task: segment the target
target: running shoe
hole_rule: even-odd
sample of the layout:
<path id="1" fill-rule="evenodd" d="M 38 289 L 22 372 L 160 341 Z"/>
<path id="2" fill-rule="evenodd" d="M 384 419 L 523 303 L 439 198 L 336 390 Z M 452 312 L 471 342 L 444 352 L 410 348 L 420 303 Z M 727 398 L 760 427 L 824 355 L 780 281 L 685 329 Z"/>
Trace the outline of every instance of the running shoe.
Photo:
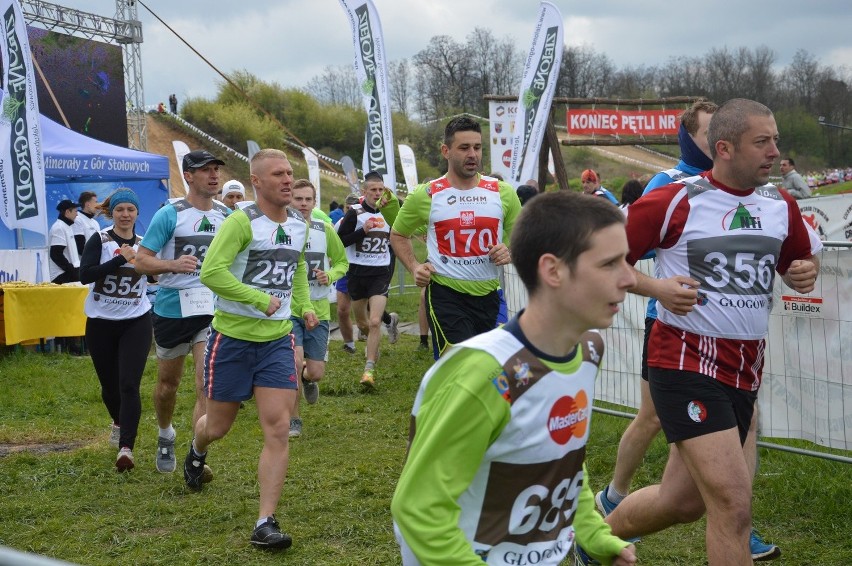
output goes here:
<path id="1" fill-rule="evenodd" d="M 417 349 L 419 351 L 427 351 L 431 350 L 430 346 L 428 343 L 420 342 Z"/>
<path id="2" fill-rule="evenodd" d="M 289 438 L 295 438 L 301 436 L 302 430 L 302 420 L 299 418 L 291 418 L 290 423 Z"/>
<path id="3" fill-rule="evenodd" d="M 362 386 L 368 389 L 373 389 L 375 386 L 375 370 L 369 369 L 365 370 L 361 378 L 360 383 Z"/>
<path id="4" fill-rule="evenodd" d="M 351 355 L 356 353 L 356 350 L 354 346 L 348 346 L 350 345 L 344 343 L 342 347 L 343 351 Z"/>
<path id="5" fill-rule="evenodd" d="M 358 331 L 358 341 L 367 341 L 368 335 L 365 333 L 359 328 Z"/>
<path id="6" fill-rule="evenodd" d="M 394 312 L 389 314 L 391 319 L 390 323 L 386 325 L 388 335 L 388 339 L 390 344 L 394 344 L 398 341 L 400 333 L 398 328 L 399 322 L 399 315 Z"/>
<path id="7" fill-rule="evenodd" d="M 184 465 L 184 476 L 185 482 L 188 488 L 194 491 L 201 491 L 203 483 L 203 479 L 206 454 L 203 456 L 196 454 L 191 443 Z"/>
<path id="8" fill-rule="evenodd" d="M 281 532 L 279 524 L 274 516 L 269 516 L 264 523 L 259 526 L 255 527 L 250 540 L 251 544 L 259 548 L 266 549 L 284 549 L 289 548 L 292 544 L 292 538 L 287 534 Z"/>
<path id="9" fill-rule="evenodd" d="M 750 534 L 750 549 L 753 561 L 770 561 L 779 558 L 781 554 L 780 548 L 774 544 L 766 543 L 757 531 L 753 528 Z"/>
<path id="10" fill-rule="evenodd" d="M 120 436 L 120 426 L 113 424 L 112 423 L 109 440 L 109 445 L 114 448 L 119 448 Z"/>
<path id="11" fill-rule="evenodd" d="M 161 473 L 172 473 L 176 470 L 175 439 L 168 439 L 158 436 L 157 447 L 157 456 L 155 462 L 157 471 Z"/>
<path id="12" fill-rule="evenodd" d="M 134 458 L 131 449 L 123 446 L 118 453 L 115 465 L 118 472 L 124 472 L 133 469 L 135 465 Z"/>
<path id="13" fill-rule="evenodd" d="M 615 510 L 618 504 L 616 503 L 612 503 L 607 497 L 609 485 L 607 485 L 603 490 L 596 493 L 595 500 L 597 508 L 602 515 L 606 517 Z"/>
<path id="14" fill-rule="evenodd" d="M 305 399 L 308 404 L 313 404 L 317 403 L 319 395 L 319 390 L 318 385 L 316 382 L 304 379 L 302 378 L 303 392 Z"/>

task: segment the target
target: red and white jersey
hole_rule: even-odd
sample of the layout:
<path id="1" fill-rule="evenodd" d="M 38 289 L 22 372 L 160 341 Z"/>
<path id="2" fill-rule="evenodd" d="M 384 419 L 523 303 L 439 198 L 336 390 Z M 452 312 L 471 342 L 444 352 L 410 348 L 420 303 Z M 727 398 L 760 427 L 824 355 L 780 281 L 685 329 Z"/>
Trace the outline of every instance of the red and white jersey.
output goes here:
<path id="1" fill-rule="evenodd" d="M 674 314 L 658 303 L 659 324 L 654 326 L 649 343 L 648 366 L 698 372 L 740 389 L 755 390 L 759 387 L 763 364 L 764 340 L 767 333 L 775 273 L 785 274 L 793 260 L 806 258 L 821 250 L 821 244 L 810 239 L 796 203 L 791 197 L 771 186 L 764 186 L 742 193 L 721 185 L 709 175 L 692 177 L 652 191 L 631 206 L 626 226 L 630 248 L 629 261 L 634 263 L 650 250 L 657 249 L 656 276 L 662 279 L 684 274 L 700 282 L 698 303 L 692 312 L 684 316 Z"/>
<path id="2" fill-rule="evenodd" d="M 427 241 L 428 257 L 438 274 L 455 279 L 478 281 L 497 280 L 499 272 L 488 256 L 489 249 L 503 240 L 503 207 L 497 179 L 481 176 L 479 184 L 471 189 L 457 189 L 451 186 L 445 176 L 432 182 L 427 189 L 431 197 L 431 203 Z"/>

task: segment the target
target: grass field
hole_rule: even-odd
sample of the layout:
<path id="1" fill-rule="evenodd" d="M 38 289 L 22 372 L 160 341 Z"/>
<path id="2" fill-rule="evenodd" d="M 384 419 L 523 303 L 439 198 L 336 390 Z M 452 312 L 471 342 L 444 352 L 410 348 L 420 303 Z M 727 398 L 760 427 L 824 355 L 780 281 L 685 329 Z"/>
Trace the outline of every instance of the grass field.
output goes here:
<path id="1" fill-rule="evenodd" d="M 303 405 L 304 435 L 292 442 L 290 470 L 278 516 L 283 528 L 294 536 L 294 546 L 282 554 L 266 554 L 247 544 L 257 512 L 256 464 L 262 440 L 253 403 L 247 402 L 229 436 L 211 446 L 208 461 L 217 476 L 199 495 L 186 490 L 181 474 L 161 475 L 154 470 L 156 427 L 151 400 L 156 368 L 151 358 L 142 384 L 143 415 L 135 452 L 137 467 L 127 475 L 114 472 L 115 451 L 107 445 L 109 424 L 90 359 L 30 353 L 8 353 L 0 363 L 0 545 L 83 564 L 211 564 L 390 565 L 399 563 L 388 506 L 402 465 L 407 436 L 408 414 L 421 376 L 431 363 L 430 354 L 416 351 L 417 337 L 403 336 L 394 347 L 383 342 L 376 393 L 362 394 L 357 383 L 363 364 L 363 342 L 354 357 L 341 352 L 339 342 L 332 342 L 328 370 L 317 406 Z M 762 449 L 760 469 L 755 488 L 755 523 L 767 539 L 781 545 L 784 564 L 838 566 L 851 563 L 852 471 L 847 465 Z M 703 521 L 646 537 L 638 549 L 642 565 L 704 565 Z M 593 420 L 588 461 L 593 488 L 599 489 L 608 478 L 626 420 L 598 414 Z M 179 393 L 176 423 L 180 459 L 190 439 L 190 414 L 194 396 L 187 378 Z M 657 438 L 635 485 L 656 481 L 666 460 L 665 442 Z M 391 307 L 410 321 L 416 308 L 415 294 L 391 297 Z"/>

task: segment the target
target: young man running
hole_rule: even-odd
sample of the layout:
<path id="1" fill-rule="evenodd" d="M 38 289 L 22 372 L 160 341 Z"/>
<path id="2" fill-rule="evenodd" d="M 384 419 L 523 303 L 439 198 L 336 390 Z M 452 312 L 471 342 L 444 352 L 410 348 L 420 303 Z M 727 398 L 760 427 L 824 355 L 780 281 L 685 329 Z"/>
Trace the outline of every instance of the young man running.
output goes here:
<path id="1" fill-rule="evenodd" d="M 184 462 L 184 479 L 190 490 L 201 491 L 203 470 L 209 445 L 227 434 L 236 419 L 241 402 L 254 396 L 264 439 L 258 466 L 258 480 L 260 488 L 259 514 L 250 542 L 260 548 L 288 548 L 292 543 L 291 537 L 282 532 L 274 515 L 282 492 L 288 466 L 290 412 L 298 393 L 298 377 L 294 360 L 291 312 L 302 313 L 308 332 L 319 324 L 310 302 L 304 252 L 307 240 L 308 226 L 300 214 L 287 208 L 292 198 L 293 171 L 285 153 L 274 149 L 264 149 L 255 154 L 250 162 L 251 180 L 257 199 L 255 203 L 234 213 L 223 225 L 211 245 L 201 273 L 201 280 L 219 296 L 204 361 L 204 392 L 207 398 L 207 412 L 196 422 L 195 435 Z"/>
<path id="2" fill-rule="evenodd" d="M 633 546 L 611 535 L 601 516 L 597 514 L 584 465 L 596 376 L 605 347 L 600 334 L 592 329 L 609 327 L 635 277 L 625 258 L 628 251 L 621 210 L 600 199 L 568 192 L 540 195 L 528 203 L 521 214 L 511 240 L 515 266 L 530 296 L 525 310 L 502 327 L 470 339 L 449 350 L 424 376 L 412 410 L 411 447 L 391 505 L 404 566 L 425 564 L 482 565 L 558 565 L 566 558 L 576 537 L 595 557 L 616 565 L 633 565 L 636 560 Z"/>

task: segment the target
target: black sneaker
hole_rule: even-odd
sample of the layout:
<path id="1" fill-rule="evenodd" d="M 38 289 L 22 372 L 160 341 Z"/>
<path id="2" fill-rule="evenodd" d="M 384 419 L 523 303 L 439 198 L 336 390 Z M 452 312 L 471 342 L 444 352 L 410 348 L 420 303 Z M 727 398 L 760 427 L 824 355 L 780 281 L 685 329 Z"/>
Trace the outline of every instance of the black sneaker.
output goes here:
<path id="1" fill-rule="evenodd" d="M 197 455 L 193 449 L 191 443 L 190 448 L 185 460 L 184 467 L 184 476 L 187 487 L 194 491 L 200 491 L 202 490 L 206 454 L 202 456 Z"/>
<path id="2" fill-rule="evenodd" d="M 281 532 L 279 524 L 273 515 L 262 524 L 254 529 L 250 541 L 255 547 L 266 549 L 284 549 L 289 548 L 292 544 L 292 539 L 290 535 Z"/>

